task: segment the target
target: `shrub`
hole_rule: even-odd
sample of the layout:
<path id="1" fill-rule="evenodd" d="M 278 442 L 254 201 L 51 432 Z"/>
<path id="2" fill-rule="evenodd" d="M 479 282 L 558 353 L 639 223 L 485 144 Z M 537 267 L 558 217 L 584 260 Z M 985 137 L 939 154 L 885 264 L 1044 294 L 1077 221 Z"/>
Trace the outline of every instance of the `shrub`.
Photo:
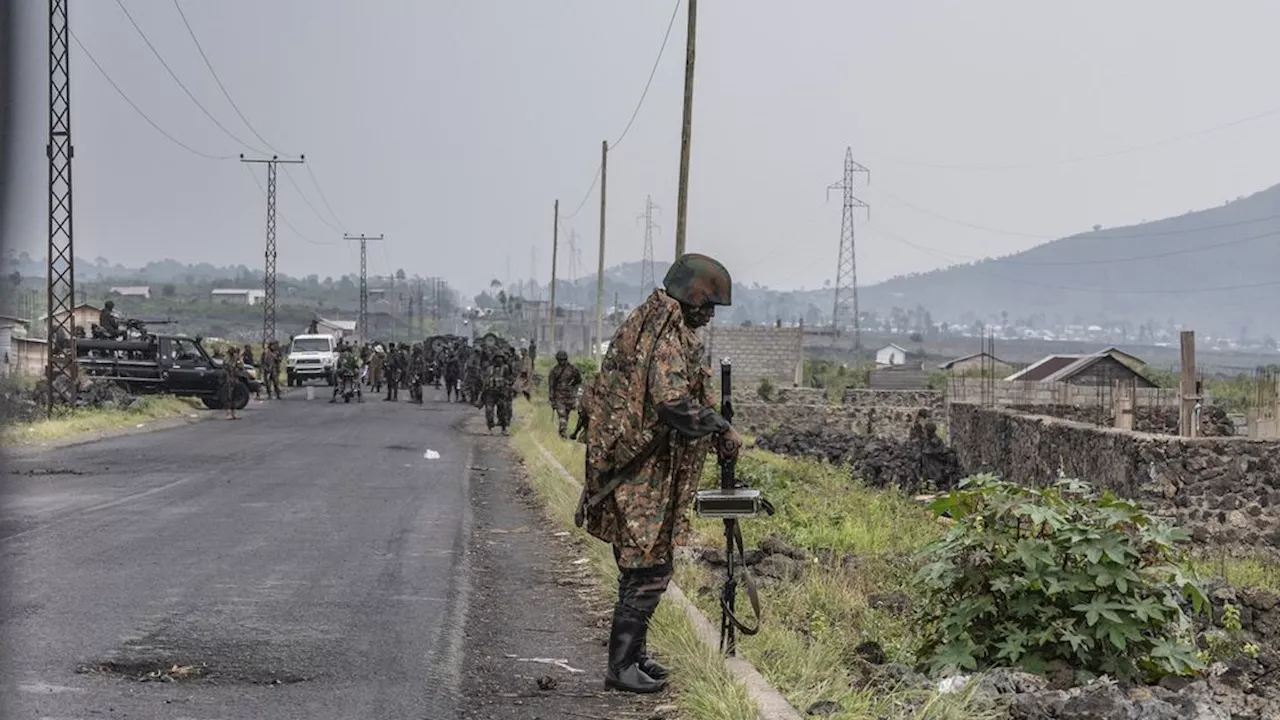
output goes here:
<path id="1" fill-rule="evenodd" d="M 1189 640 L 1191 626 L 1181 603 L 1186 598 L 1197 613 L 1206 605 L 1204 595 L 1179 566 L 1179 545 L 1190 538 L 1186 532 L 1150 518 L 1137 506 L 1108 492 L 1098 497 L 1085 482 L 1064 480 L 1044 489 L 1022 487 L 984 474 L 965 479 L 958 488 L 933 502 L 932 510 L 955 520 L 948 534 L 924 549 L 924 561 L 914 580 L 923 597 L 917 611 L 925 639 L 922 657 L 930 657 L 933 669 L 975 669 L 997 665 L 1019 666 L 1035 673 L 1054 661 L 1065 661 L 1089 673 L 1104 673 L 1123 680 L 1189 673 L 1203 666 Z"/>
<path id="2" fill-rule="evenodd" d="M 760 399 L 766 402 L 770 402 L 773 400 L 775 389 L 773 382 L 768 378 L 762 378 L 759 383 L 757 390 L 757 394 Z"/>

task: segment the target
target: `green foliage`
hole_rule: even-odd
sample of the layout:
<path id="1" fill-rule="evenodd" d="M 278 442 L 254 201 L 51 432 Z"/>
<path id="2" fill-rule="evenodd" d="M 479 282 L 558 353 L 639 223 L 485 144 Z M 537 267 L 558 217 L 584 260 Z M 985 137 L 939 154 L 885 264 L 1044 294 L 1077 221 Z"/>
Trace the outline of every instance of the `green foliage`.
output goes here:
<path id="1" fill-rule="evenodd" d="M 1151 519 L 1139 506 L 1107 492 L 1098 497 L 1085 482 L 1065 479 L 1046 489 L 1027 488 L 983 474 L 965 479 L 957 489 L 933 502 L 932 510 L 955 521 L 946 536 L 928 546 L 914 581 L 923 598 L 916 611 L 926 638 L 921 656 L 931 657 L 933 667 L 971 670 L 996 665 L 1019 666 L 1033 672 L 1058 659 L 1088 671 L 1125 679 L 1189 673 L 1203 665 L 1187 638 L 1190 626 L 1180 603 L 1185 597 L 1197 613 L 1207 604 L 1201 590 L 1180 567 L 1180 544 L 1189 539 L 1187 532 Z"/>
<path id="2" fill-rule="evenodd" d="M 773 401 L 776 388 L 771 380 L 767 377 L 761 379 L 757 389 L 757 394 L 760 399 L 766 402 L 771 402 Z"/>
<path id="3" fill-rule="evenodd" d="M 1139 372 L 1148 380 L 1160 388 L 1174 388 L 1178 387 L 1180 380 L 1179 374 L 1174 370 L 1149 366 L 1145 366 Z"/>

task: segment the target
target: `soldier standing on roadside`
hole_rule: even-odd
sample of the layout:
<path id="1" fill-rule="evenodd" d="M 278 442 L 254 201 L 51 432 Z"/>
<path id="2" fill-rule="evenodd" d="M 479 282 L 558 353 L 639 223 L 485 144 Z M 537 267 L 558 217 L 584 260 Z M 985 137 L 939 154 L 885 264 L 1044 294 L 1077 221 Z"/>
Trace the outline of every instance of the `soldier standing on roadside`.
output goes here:
<path id="1" fill-rule="evenodd" d="M 398 392 L 406 365 L 403 352 L 397 344 L 392 343 L 389 350 L 387 359 L 384 365 L 385 370 L 388 393 L 384 401 L 398 401 Z"/>
<path id="2" fill-rule="evenodd" d="M 271 340 L 262 354 L 260 368 L 262 375 L 263 386 L 265 387 L 267 398 L 272 399 L 274 392 L 274 399 L 281 399 L 278 380 L 280 361 L 280 350 L 277 340 Z"/>
<path id="3" fill-rule="evenodd" d="M 581 371 L 568 361 L 568 354 L 564 350 L 557 352 L 556 357 L 557 364 L 553 367 L 548 376 L 549 394 L 549 401 L 558 418 L 559 426 L 559 435 L 563 438 L 567 438 L 569 416 L 577 396 L 578 391 L 582 383 Z"/>
<path id="4" fill-rule="evenodd" d="M 235 412 L 235 390 L 245 372 L 242 353 L 238 352 L 236 348 L 230 348 L 226 355 L 223 367 L 225 375 L 223 390 L 223 402 L 228 414 L 227 418 L 231 420 L 237 419 Z"/>
<path id="5" fill-rule="evenodd" d="M 499 353 L 493 356 L 485 377 L 482 394 L 487 427 L 491 432 L 496 421 L 506 435 L 511 418 L 511 402 L 514 378 L 510 359 Z"/>
<path id="6" fill-rule="evenodd" d="M 381 345 L 375 345 L 371 354 L 369 362 L 370 372 L 370 380 L 372 387 L 373 393 L 381 393 L 386 355 Z"/>
<path id="7" fill-rule="evenodd" d="M 620 574 L 609 644 L 605 687 L 636 693 L 656 692 L 664 688 L 668 672 L 647 653 L 646 639 L 649 622 L 672 576 L 675 541 L 687 531 L 688 513 L 711 441 L 722 458 L 736 458 L 742 439 L 712 405 L 709 384 L 710 372 L 697 331 L 714 317 L 715 306 L 731 303 L 731 277 L 723 265 L 705 255 L 687 254 L 679 257 L 664 279 L 664 288 L 657 289 L 622 323 L 611 340 L 588 402 L 586 481 L 575 520 L 596 537 L 611 544 Z"/>

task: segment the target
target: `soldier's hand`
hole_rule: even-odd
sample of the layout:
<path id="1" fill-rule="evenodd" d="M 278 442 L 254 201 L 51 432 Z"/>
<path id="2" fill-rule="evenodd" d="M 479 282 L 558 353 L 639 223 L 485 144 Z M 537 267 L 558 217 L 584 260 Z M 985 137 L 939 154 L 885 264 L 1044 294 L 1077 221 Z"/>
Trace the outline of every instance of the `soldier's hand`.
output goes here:
<path id="1" fill-rule="evenodd" d="M 717 437 L 716 445 L 717 457 L 722 461 L 731 461 L 737 459 L 742 445 L 742 439 L 736 431 L 732 427 Z"/>

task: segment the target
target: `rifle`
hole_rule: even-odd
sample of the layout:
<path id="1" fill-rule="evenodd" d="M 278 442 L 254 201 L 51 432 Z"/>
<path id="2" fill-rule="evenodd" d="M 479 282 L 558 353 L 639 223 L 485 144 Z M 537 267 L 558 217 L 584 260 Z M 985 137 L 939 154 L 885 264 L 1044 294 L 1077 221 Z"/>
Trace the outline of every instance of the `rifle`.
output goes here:
<path id="1" fill-rule="evenodd" d="M 745 561 L 744 545 L 738 520 L 745 517 L 753 517 L 762 510 L 771 516 L 776 510 L 757 490 L 749 488 L 736 478 L 736 458 L 719 459 L 720 473 L 720 485 L 719 489 L 698 491 L 696 498 L 696 511 L 699 516 L 723 518 L 726 547 L 726 577 L 721 596 L 720 650 L 728 656 L 736 655 L 736 633 L 751 636 L 758 633 L 760 625 L 760 605 L 754 581 L 748 572 L 744 574 L 746 589 L 756 622 L 750 626 L 739 620 L 735 613 L 737 584 L 735 558 Z M 732 402 L 731 365 L 729 358 L 721 360 L 721 415 L 731 424 L 734 414 Z"/>

